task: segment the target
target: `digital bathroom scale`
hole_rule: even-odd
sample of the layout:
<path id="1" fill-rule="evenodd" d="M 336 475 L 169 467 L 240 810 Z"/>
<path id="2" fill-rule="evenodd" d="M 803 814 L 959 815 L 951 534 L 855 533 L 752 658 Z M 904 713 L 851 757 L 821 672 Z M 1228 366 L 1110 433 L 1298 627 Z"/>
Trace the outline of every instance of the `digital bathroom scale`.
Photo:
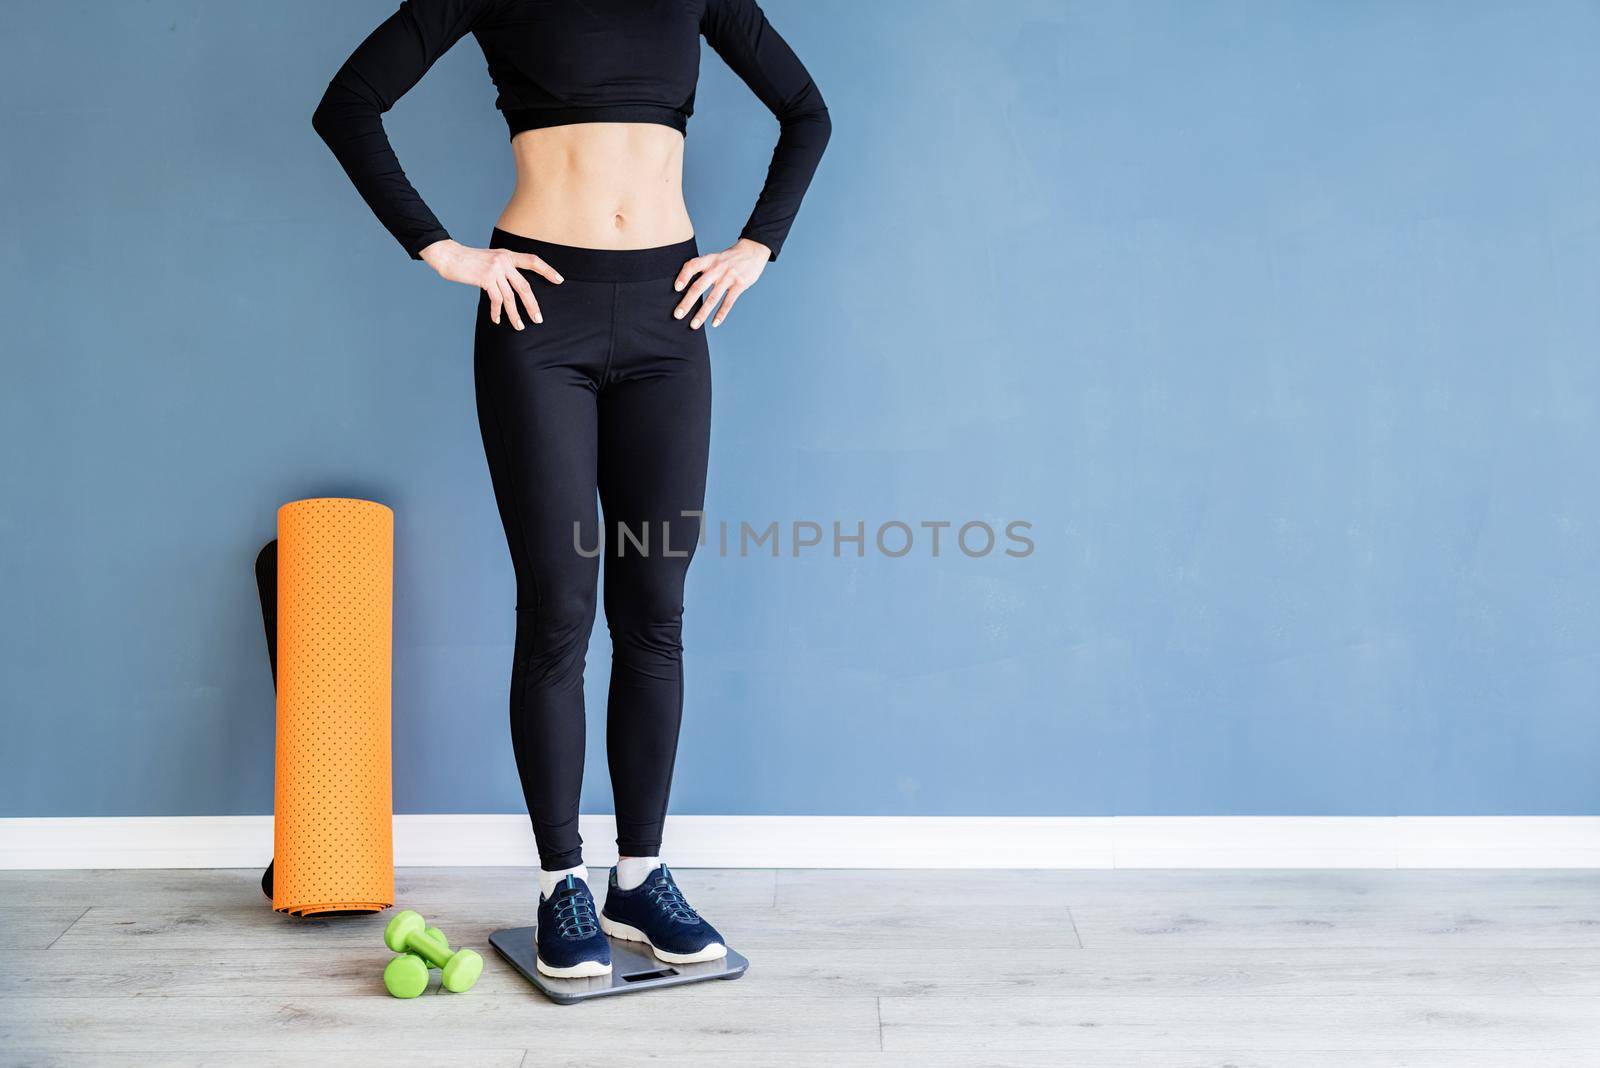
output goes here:
<path id="1" fill-rule="evenodd" d="M 670 964 L 655 957 L 644 943 L 610 939 L 613 970 L 609 975 L 583 978 L 559 979 L 546 976 L 536 968 L 535 926 L 497 930 L 488 937 L 492 947 L 549 999 L 561 1004 L 571 1004 L 588 999 L 715 979 L 734 980 L 743 975 L 748 967 L 748 960 L 730 948 L 723 959 L 689 964 Z"/>

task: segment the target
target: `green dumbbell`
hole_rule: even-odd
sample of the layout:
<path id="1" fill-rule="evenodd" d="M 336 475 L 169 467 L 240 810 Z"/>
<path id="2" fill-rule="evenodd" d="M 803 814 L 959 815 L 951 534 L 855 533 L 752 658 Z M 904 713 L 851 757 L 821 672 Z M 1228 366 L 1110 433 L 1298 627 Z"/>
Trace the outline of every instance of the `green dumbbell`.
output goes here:
<path id="1" fill-rule="evenodd" d="M 392 958 L 383 971 L 383 980 L 386 988 L 391 995 L 397 998 L 409 999 L 419 996 L 426 990 L 429 983 L 429 970 L 426 962 L 414 954 L 407 953 Z"/>
<path id="2" fill-rule="evenodd" d="M 392 959 L 384 973 L 385 984 L 391 995 L 402 998 L 412 998 L 418 996 L 426 990 L 429 980 L 428 963 L 414 952 L 408 952 Z M 428 927 L 424 933 L 438 942 L 445 952 L 450 952 L 448 940 L 442 931 L 436 927 Z"/>
<path id="3" fill-rule="evenodd" d="M 414 911 L 406 910 L 396 915 L 386 927 L 384 940 L 387 947 L 400 955 L 390 961 L 384 972 L 385 985 L 393 996 L 410 999 L 421 994 L 427 987 L 429 966 L 442 969 L 442 987 L 453 992 L 465 992 L 475 984 L 483 968 L 482 956 L 467 948 L 453 952 L 437 928 L 427 928 L 422 917 Z"/>

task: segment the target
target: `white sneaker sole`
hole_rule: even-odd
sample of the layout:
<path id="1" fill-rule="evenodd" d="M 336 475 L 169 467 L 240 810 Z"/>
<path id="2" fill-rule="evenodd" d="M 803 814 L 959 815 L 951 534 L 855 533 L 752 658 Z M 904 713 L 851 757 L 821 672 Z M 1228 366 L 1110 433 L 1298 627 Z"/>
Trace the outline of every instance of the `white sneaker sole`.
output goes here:
<path id="1" fill-rule="evenodd" d="M 668 963 L 677 964 L 688 964 L 720 959 L 726 956 L 727 950 L 722 943 L 712 943 L 700 950 L 690 954 L 671 953 L 657 948 L 642 931 L 630 925 L 611 920 L 602 913 L 599 918 L 600 925 L 603 932 L 610 937 L 649 945 L 655 956 Z"/>
<path id="2" fill-rule="evenodd" d="M 541 974 L 553 978 L 577 978 L 602 976 L 610 974 L 612 970 L 611 964 L 597 961 L 586 961 L 567 968 L 557 968 L 549 966 L 540 958 L 536 958 L 536 968 Z"/>

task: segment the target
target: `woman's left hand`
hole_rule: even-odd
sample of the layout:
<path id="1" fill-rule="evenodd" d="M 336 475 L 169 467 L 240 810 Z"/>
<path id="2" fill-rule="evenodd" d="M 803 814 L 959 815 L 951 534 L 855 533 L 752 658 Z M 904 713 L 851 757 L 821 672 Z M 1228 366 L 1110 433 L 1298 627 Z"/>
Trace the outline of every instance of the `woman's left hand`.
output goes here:
<path id="1" fill-rule="evenodd" d="M 674 312 L 674 318 L 683 319 L 701 297 L 706 297 L 690 322 L 691 329 L 699 329 L 715 308 L 712 327 L 721 325 L 739 296 L 758 280 L 770 257 L 770 248 L 745 237 L 726 250 L 693 258 L 684 264 L 675 282 L 675 289 L 682 293 L 688 286 L 688 291 Z"/>

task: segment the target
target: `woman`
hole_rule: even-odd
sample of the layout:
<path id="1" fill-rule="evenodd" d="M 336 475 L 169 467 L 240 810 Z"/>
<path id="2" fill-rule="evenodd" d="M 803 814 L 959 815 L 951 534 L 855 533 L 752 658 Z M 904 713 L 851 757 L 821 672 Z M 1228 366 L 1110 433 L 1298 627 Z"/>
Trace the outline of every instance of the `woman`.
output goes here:
<path id="1" fill-rule="evenodd" d="M 717 326 L 780 250 L 830 134 L 829 112 L 807 72 L 753 0 L 410 0 L 359 46 L 330 84 L 312 120 L 372 210 L 405 249 L 445 279 L 481 288 L 476 328 L 475 371 L 480 428 L 517 579 L 517 622 L 511 698 L 512 743 L 541 858 L 537 967 L 554 977 L 603 975 L 611 969 L 606 935 L 645 942 L 672 964 L 714 959 L 726 953 L 721 936 L 687 904 L 659 855 L 682 706 L 681 623 L 684 576 L 700 530 L 708 445 L 710 380 L 704 324 Z M 509 127 L 518 176 L 486 250 L 456 243 L 409 184 L 386 138 L 381 117 L 444 52 L 470 32 L 482 47 Z M 764 187 L 738 241 L 722 251 L 699 255 L 681 191 L 684 132 L 693 109 L 701 35 L 776 115 L 782 128 Z M 606 521 L 605 611 L 613 642 L 606 736 L 621 856 L 598 917 L 583 866 L 578 818 L 585 740 L 582 678 L 599 570 L 597 491 Z"/>

